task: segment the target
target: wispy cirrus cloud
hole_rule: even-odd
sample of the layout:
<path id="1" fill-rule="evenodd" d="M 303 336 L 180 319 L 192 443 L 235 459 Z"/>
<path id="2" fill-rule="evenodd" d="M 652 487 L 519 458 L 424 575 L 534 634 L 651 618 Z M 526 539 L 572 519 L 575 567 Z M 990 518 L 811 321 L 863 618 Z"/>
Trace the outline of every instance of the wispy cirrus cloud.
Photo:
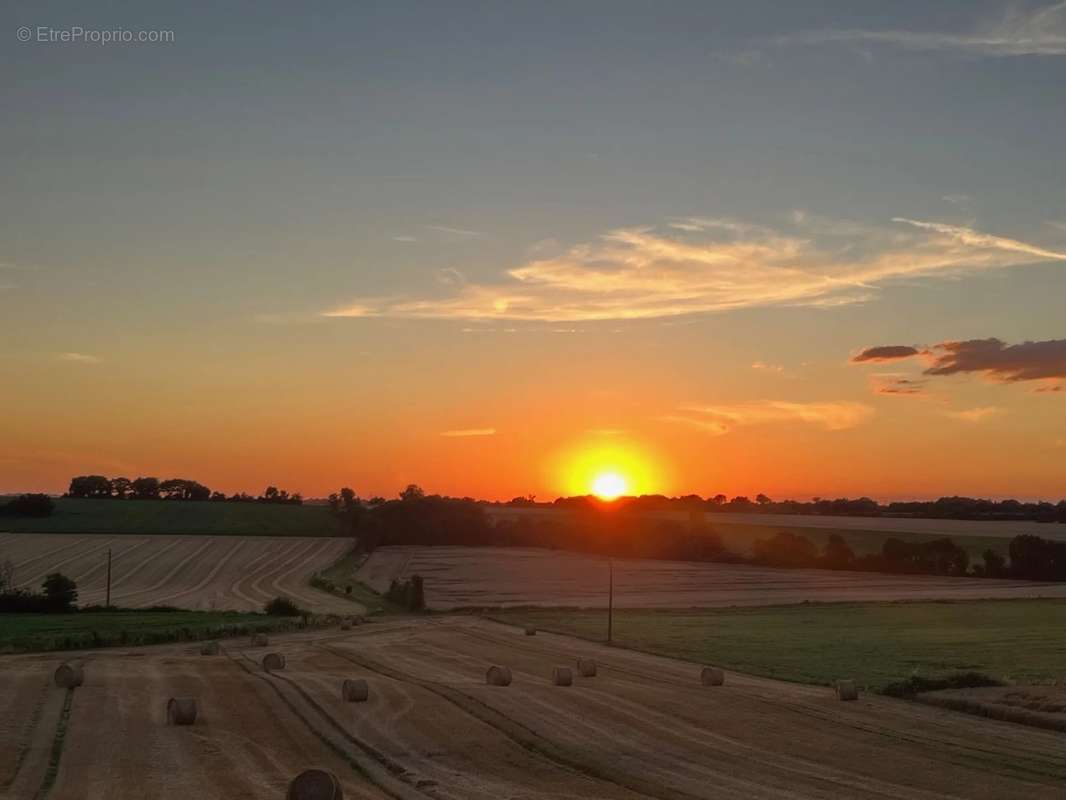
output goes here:
<path id="1" fill-rule="evenodd" d="M 986 406 L 962 410 L 949 410 L 944 412 L 945 416 L 961 421 L 973 424 L 977 424 L 1004 413 L 1002 408 L 994 406 Z"/>
<path id="2" fill-rule="evenodd" d="M 796 213 L 787 233 L 737 220 L 691 217 L 670 221 L 664 225 L 617 229 L 551 257 L 535 258 L 506 271 L 497 282 L 470 282 L 438 288 L 436 296 L 397 298 L 359 298 L 346 305 L 321 312 L 324 316 L 560 322 L 663 318 L 765 306 L 797 305 L 823 307 L 866 301 L 885 283 L 900 279 L 928 278 L 1066 259 L 1066 253 L 956 225 L 898 217 L 889 228 L 815 218 Z"/>
<path id="3" fill-rule="evenodd" d="M 750 365 L 751 369 L 762 372 L 777 373 L 782 373 L 786 370 L 783 365 L 759 361 L 755 361 Z"/>
<path id="4" fill-rule="evenodd" d="M 919 51 L 944 51 L 991 57 L 1058 56 L 1066 55 L 1066 2 L 1059 2 L 1033 9 L 1009 8 L 1004 16 L 995 20 L 978 23 L 968 30 L 959 31 L 883 30 L 857 29 L 831 29 L 804 31 L 775 37 L 771 42 L 778 45 L 821 45 L 834 43 L 871 45 L 877 44 Z"/>
<path id="5" fill-rule="evenodd" d="M 724 435 L 735 428 L 774 423 L 800 423 L 814 425 L 830 431 L 838 431 L 855 427 L 869 420 L 875 413 L 873 407 L 852 401 L 798 402 L 764 400 L 737 404 L 701 405 L 684 405 L 679 408 L 679 413 L 663 416 L 662 421 L 685 425 L 716 435 Z"/>
<path id="6" fill-rule="evenodd" d="M 473 429 L 460 429 L 441 432 L 440 436 L 451 438 L 476 437 L 491 436 L 496 435 L 496 429 L 492 428 L 477 428 Z"/>
<path id="7" fill-rule="evenodd" d="M 997 382 L 1010 383 L 1025 381 L 1056 381 L 1066 379 L 1066 339 L 1024 342 L 1010 345 L 997 338 L 945 341 L 926 347 L 918 348 L 910 346 L 884 346 L 868 348 L 852 358 L 852 362 L 888 360 L 875 357 L 879 353 L 895 353 L 896 360 L 920 356 L 927 364 L 924 374 L 934 376 L 980 373 Z"/>
<path id="8" fill-rule="evenodd" d="M 93 355 L 74 352 L 67 352 L 58 354 L 58 359 L 65 361 L 84 364 L 97 364 L 102 363 L 103 359 L 97 356 Z"/>
<path id="9" fill-rule="evenodd" d="M 871 389 L 875 394 L 900 397 L 924 397 L 928 396 L 927 381 L 919 379 L 915 379 L 899 373 L 872 374 L 869 379 Z"/>
<path id="10" fill-rule="evenodd" d="M 463 238 L 484 238 L 487 234 L 483 232 L 473 230 L 465 229 L 442 225 L 426 225 L 426 229 L 454 237 Z"/>

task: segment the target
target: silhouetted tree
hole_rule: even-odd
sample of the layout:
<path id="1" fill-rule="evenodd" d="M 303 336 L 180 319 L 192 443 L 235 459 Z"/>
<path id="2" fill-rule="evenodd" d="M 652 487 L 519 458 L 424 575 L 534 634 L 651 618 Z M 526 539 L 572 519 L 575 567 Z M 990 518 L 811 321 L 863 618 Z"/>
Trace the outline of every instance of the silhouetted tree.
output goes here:
<path id="1" fill-rule="evenodd" d="M 48 517 L 55 511 L 55 502 L 47 495 L 38 493 L 36 494 L 23 494 L 10 501 L 6 505 L 0 506 L 0 514 L 22 517 Z"/>
<path id="2" fill-rule="evenodd" d="M 158 499 L 160 495 L 160 482 L 158 478 L 152 477 L 139 477 L 132 482 L 132 486 L 134 497 L 138 499 Z"/>
<path id="3" fill-rule="evenodd" d="M 405 489 L 400 492 L 399 496 L 402 501 L 409 501 L 421 499 L 425 497 L 425 493 L 422 488 L 415 484 L 409 484 Z"/>
<path id="4" fill-rule="evenodd" d="M 53 611 L 68 611 L 72 610 L 78 596 L 76 583 L 71 579 L 58 572 L 54 572 L 46 576 L 42 584 L 43 593 L 47 609 Z"/>
<path id="5" fill-rule="evenodd" d="M 103 498 L 110 497 L 112 492 L 111 482 L 105 476 L 97 475 L 89 475 L 85 476 L 78 476 L 72 479 L 68 491 L 69 497 L 82 498 Z"/>
<path id="6" fill-rule="evenodd" d="M 768 539 L 758 540 L 752 546 L 753 557 L 758 561 L 769 565 L 793 567 L 813 566 L 817 556 L 817 550 L 813 542 L 804 536 L 785 531 L 779 531 Z"/>
<path id="7" fill-rule="evenodd" d="M 1004 577 L 1007 573 L 1005 557 L 991 549 L 986 549 L 982 555 L 984 563 L 984 567 L 983 571 L 985 576 L 993 578 Z"/>
<path id="8" fill-rule="evenodd" d="M 824 548 L 821 562 L 823 566 L 832 569 L 850 569 L 855 563 L 855 553 L 840 534 L 834 533 L 829 536 Z"/>

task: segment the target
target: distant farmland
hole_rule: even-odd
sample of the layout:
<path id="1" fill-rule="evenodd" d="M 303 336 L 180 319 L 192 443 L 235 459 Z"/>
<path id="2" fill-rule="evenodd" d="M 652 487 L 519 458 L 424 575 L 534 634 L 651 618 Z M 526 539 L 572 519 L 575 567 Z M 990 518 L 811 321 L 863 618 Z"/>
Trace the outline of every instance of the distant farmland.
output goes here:
<path id="1" fill-rule="evenodd" d="M 288 505 L 248 502 L 235 502 L 93 499 L 58 498 L 54 514 L 44 518 L 13 517 L 0 519 L 0 532 L 97 533 L 120 534 L 193 534 L 279 536 L 331 536 L 338 535 L 337 524 L 325 505 Z"/>
<path id="2" fill-rule="evenodd" d="M 1066 525 L 1021 520 L 1013 522 L 915 518 L 860 517 L 742 513 L 704 513 L 703 518 L 728 549 L 741 554 L 748 554 L 754 541 L 768 538 L 781 531 L 804 536 L 821 548 L 833 533 L 841 535 L 857 555 L 879 553 L 886 539 L 894 538 L 909 542 L 923 542 L 938 538 L 948 537 L 968 551 L 972 559 L 978 560 L 987 548 L 1005 555 L 1010 539 L 1021 534 L 1030 534 L 1049 539 L 1066 540 Z M 524 517 L 539 517 L 563 522 L 576 516 L 569 509 L 490 506 L 487 511 L 492 519 L 520 519 Z M 636 513 L 646 517 L 686 525 L 691 521 L 687 511 L 666 511 L 622 512 Z"/>
<path id="3" fill-rule="evenodd" d="M 17 586 L 36 589 L 45 575 L 57 570 L 77 581 L 80 605 L 105 602 L 106 554 L 112 548 L 112 604 L 134 608 L 161 605 L 200 610 L 261 610 L 266 601 L 276 596 L 288 596 L 299 605 L 315 612 L 352 613 L 358 605 L 311 588 L 307 583 L 312 573 L 328 568 L 352 547 L 349 540 L 340 538 L 208 536 L 129 536 L 48 534 L 0 534 L 0 559 L 13 562 Z"/>
<path id="4" fill-rule="evenodd" d="M 615 605 L 630 608 L 677 608 L 772 605 L 808 602 L 841 602 L 1032 597 L 1066 598 L 1066 583 L 1058 583 L 802 569 L 782 569 L 733 564 L 625 559 L 614 559 Z M 466 607 L 531 605 L 600 608 L 607 604 L 608 562 L 605 557 L 534 548 L 448 547 L 387 547 L 377 549 L 358 572 L 359 580 L 382 592 L 392 579 L 418 574 L 424 578 L 427 601 L 432 608 L 442 609 Z"/>

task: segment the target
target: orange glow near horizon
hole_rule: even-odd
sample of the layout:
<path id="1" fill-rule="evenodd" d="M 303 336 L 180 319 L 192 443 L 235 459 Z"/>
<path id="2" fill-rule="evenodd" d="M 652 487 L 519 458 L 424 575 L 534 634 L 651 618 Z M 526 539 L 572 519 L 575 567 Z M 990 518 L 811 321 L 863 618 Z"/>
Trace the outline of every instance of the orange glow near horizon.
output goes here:
<path id="1" fill-rule="evenodd" d="M 628 443 L 612 443 L 607 445 L 597 444 L 575 448 L 560 459 L 558 470 L 562 477 L 561 484 L 566 494 L 573 495 L 593 494 L 604 500 L 612 500 L 623 495 L 636 495 L 663 492 L 663 475 L 654 458 L 638 447 Z"/>

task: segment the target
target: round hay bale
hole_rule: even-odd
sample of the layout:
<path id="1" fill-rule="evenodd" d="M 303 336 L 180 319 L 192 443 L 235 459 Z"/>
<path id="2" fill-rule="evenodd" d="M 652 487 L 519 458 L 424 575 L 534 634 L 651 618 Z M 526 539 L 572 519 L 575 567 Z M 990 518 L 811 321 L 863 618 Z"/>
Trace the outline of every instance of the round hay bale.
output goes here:
<path id="1" fill-rule="evenodd" d="M 497 686 L 509 686 L 512 680 L 511 670 L 507 667 L 494 665 L 487 670 L 486 680 L 488 685 Z"/>
<path id="2" fill-rule="evenodd" d="M 362 679 L 345 679 L 342 684 L 342 698 L 347 702 L 365 702 L 368 698 L 368 685 L 366 680 Z"/>
<path id="3" fill-rule="evenodd" d="M 171 697 L 167 704 L 166 711 L 167 723 L 170 725 L 190 725 L 194 724 L 197 717 L 197 703 L 195 698 L 191 697 Z"/>
<path id="4" fill-rule="evenodd" d="M 527 627 L 524 632 L 526 636 L 535 636 L 537 633 L 537 629 L 533 627 Z"/>
<path id="5" fill-rule="evenodd" d="M 308 769 L 301 773 L 291 782 L 286 796 L 287 800 L 343 800 L 343 792 L 339 781 L 333 773 L 322 769 Z"/>
<path id="6" fill-rule="evenodd" d="M 552 678 L 553 684 L 557 686 L 571 686 L 573 682 L 573 674 L 571 668 L 567 667 L 556 667 L 553 669 Z"/>
<path id="7" fill-rule="evenodd" d="M 858 690 L 853 680 L 837 680 L 835 686 L 838 699 L 842 701 L 853 701 L 858 699 Z"/>
<path id="8" fill-rule="evenodd" d="M 284 655 L 273 652 L 265 655 L 262 660 L 262 665 L 265 671 L 270 672 L 284 670 L 286 665 L 286 661 Z"/>
<path id="9" fill-rule="evenodd" d="M 720 686 L 724 684 L 724 671 L 715 667 L 704 667 L 701 671 L 701 684 L 705 686 Z"/>
<path id="10" fill-rule="evenodd" d="M 72 689 L 81 686 L 84 681 L 84 672 L 82 666 L 66 663 L 62 663 L 56 670 L 54 674 L 54 681 L 56 686 L 66 689 Z"/>
<path id="11" fill-rule="evenodd" d="M 251 637 L 251 646 L 256 647 L 268 646 L 268 636 L 264 633 L 254 633 Z"/>
<path id="12" fill-rule="evenodd" d="M 578 672 L 581 677 L 595 677 L 597 674 L 597 665 L 594 660 L 590 659 L 579 658 L 577 662 Z"/>
<path id="13" fill-rule="evenodd" d="M 211 641 L 201 644 L 200 653 L 203 656 L 214 656 L 220 654 L 220 644 L 216 641 Z"/>

